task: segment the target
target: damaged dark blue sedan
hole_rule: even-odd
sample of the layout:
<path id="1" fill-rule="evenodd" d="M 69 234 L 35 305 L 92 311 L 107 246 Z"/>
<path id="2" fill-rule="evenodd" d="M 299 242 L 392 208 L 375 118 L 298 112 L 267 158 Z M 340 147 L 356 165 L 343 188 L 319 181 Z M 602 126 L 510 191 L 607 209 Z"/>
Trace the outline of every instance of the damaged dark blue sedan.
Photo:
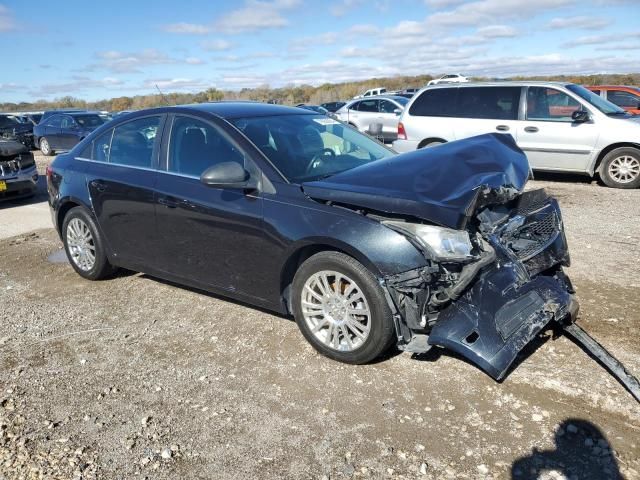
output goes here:
<path id="1" fill-rule="evenodd" d="M 73 268 L 86 279 L 101 280 L 120 266 L 294 316 L 303 335 L 320 353 L 347 363 L 368 363 L 393 346 L 412 352 L 425 352 L 434 345 L 451 349 L 472 361 L 496 379 L 502 378 L 520 350 L 551 321 L 571 325 L 578 309 L 570 281 L 562 270 L 570 262 L 558 203 L 541 190 L 522 192 L 531 171 L 526 158 L 509 136 L 492 134 L 400 155 L 346 125 L 325 116 L 281 106 L 238 102 L 152 109 L 125 115 L 93 132 L 70 152 L 57 157 L 47 172 L 49 196 L 53 219 Z"/>

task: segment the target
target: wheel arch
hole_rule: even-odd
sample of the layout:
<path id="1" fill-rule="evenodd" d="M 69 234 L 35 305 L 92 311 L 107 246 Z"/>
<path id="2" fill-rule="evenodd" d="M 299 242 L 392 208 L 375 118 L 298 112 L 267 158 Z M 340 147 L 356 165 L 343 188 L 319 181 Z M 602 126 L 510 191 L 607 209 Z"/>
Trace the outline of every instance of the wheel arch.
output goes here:
<path id="1" fill-rule="evenodd" d="M 421 140 L 417 147 L 418 149 L 423 148 L 430 143 L 437 141 L 443 143 L 447 143 L 447 140 L 444 139 L 439 137 L 431 137 Z"/>
<path id="2" fill-rule="evenodd" d="M 281 300 L 287 312 L 291 314 L 290 301 L 290 290 L 295 274 L 302 263 L 315 254 L 327 251 L 342 253 L 351 257 L 362 264 L 376 277 L 381 277 L 382 273 L 362 252 L 345 243 L 331 239 L 311 239 L 293 246 L 281 270 L 280 277 L 280 290 Z"/>
<path id="3" fill-rule="evenodd" d="M 614 150 L 618 148 L 633 148 L 637 150 L 640 155 L 640 143 L 626 142 L 619 142 L 609 145 L 601 150 L 597 158 L 592 172 L 589 172 L 593 175 L 596 173 L 600 174 L 600 170 L 602 165 L 602 161 L 607 154 Z"/>
<path id="4" fill-rule="evenodd" d="M 80 207 L 86 210 L 89 215 L 93 216 L 91 210 L 78 199 L 73 197 L 69 197 L 61 200 L 59 205 L 56 210 L 56 223 L 57 231 L 60 236 L 62 235 L 62 227 L 65 217 L 71 209 L 76 207 Z"/>

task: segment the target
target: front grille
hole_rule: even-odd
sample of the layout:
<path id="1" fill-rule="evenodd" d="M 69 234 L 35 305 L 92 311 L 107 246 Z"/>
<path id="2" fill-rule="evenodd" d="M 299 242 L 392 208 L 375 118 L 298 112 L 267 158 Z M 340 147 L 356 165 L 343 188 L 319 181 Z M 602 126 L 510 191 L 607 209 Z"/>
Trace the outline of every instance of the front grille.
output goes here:
<path id="1" fill-rule="evenodd" d="M 560 232 L 560 222 L 554 210 L 548 213 L 540 215 L 535 218 L 528 219 L 529 221 L 518 228 L 508 233 L 503 239 L 505 243 L 515 254 L 518 259 L 522 261 L 526 261 L 539 253 L 551 244 L 557 237 Z"/>

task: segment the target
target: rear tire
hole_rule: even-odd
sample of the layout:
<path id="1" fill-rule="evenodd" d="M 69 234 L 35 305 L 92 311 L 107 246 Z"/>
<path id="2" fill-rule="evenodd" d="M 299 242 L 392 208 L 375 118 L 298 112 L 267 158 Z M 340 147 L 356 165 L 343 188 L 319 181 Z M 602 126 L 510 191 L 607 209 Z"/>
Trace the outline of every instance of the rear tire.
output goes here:
<path id="1" fill-rule="evenodd" d="M 375 277 L 368 269 L 351 257 L 340 252 L 321 252 L 307 259 L 299 268 L 293 280 L 291 301 L 294 315 L 299 328 L 306 339 L 318 352 L 337 361 L 353 364 L 362 364 L 370 362 L 389 349 L 395 339 L 395 332 L 392 315 L 381 287 Z"/>
<path id="2" fill-rule="evenodd" d="M 74 207 L 68 211 L 64 218 L 62 226 L 62 235 L 65 251 L 71 265 L 78 274 L 87 280 L 100 280 L 108 277 L 117 271 L 108 261 L 103 240 L 95 223 L 90 214 L 83 207 Z"/>
<path id="3" fill-rule="evenodd" d="M 436 146 L 446 143 L 446 142 L 438 140 L 432 140 L 419 145 L 418 149 L 435 147 Z"/>
<path id="4" fill-rule="evenodd" d="M 630 147 L 621 147 L 613 150 L 606 155 L 603 159 L 600 168 L 600 176 L 604 184 L 612 188 L 633 189 L 640 187 L 640 150 Z"/>
<path id="5" fill-rule="evenodd" d="M 51 156 L 55 153 L 51 148 L 49 143 L 46 137 L 42 137 L 39 142 L 39 148 L 43 155 L 47 156 Z"/>

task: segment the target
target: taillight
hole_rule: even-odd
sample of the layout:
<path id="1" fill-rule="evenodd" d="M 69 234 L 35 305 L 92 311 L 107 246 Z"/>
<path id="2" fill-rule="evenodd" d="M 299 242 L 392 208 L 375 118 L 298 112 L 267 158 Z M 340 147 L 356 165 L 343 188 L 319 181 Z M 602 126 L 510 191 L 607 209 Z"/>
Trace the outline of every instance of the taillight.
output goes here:
<path id="1" fill-rule="evenodd" d="M 47 165 L 46 170 L 46 175 L 47 179 L 50 179 L 53 173 L 53 170 L 51 165 Z"/>
<path id="2" fill-rule="evenodd" d="M 398 124 L 397 133 L 397 137 L 398 139 L 407 140 L 407 137 L 406 132 L 404 126 L 402 122 L 399 122 Z"/>

